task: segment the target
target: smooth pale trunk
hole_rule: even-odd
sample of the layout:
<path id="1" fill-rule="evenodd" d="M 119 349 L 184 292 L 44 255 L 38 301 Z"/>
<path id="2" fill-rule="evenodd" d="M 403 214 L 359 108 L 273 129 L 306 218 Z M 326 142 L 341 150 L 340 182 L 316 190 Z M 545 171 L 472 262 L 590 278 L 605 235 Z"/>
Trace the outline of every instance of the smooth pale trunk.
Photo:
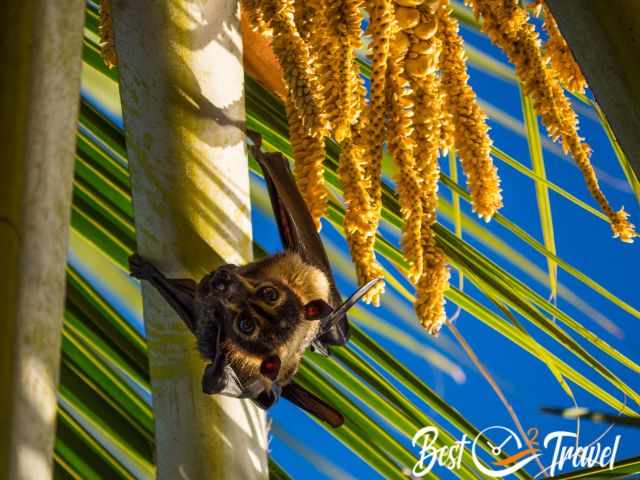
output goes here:
<path id="1" fill-rule="evenodd" d="M 238 5 L 234 0 L 190 1 L 113 0 L 112 9 L 129 163 L 131 173 L 138 251 L 170 277 L 189 277 L 195 279 L 222 263 L 244 263 L 251 259 L 252 251 L 248 166 L 244 143 L 244 91 L 241 36 L 239 32 Z M 201 382 L 204 364 L 198 354 L 193 337 L 156 291 L 143 282 L 144 317 L 147 334 L 156 431 L 157 472 L 160 479 L 241 479 L 268 478 L 265 414 L 247 401 L 202 394 Z"/>
<path id="2" fill-rule="evenodd" d="M 70 211 L 76 124 L 79 99 L 84 0 L 35 0 L 28 2 L 10 2 L 3 4 L 0 19 L 0 271 L 0 454 L 0 477 L 14 480 L 51 478 L 53 469 L 53 451 L 57 402 L 57 388 L 65 287 L 65 269 Z"/>

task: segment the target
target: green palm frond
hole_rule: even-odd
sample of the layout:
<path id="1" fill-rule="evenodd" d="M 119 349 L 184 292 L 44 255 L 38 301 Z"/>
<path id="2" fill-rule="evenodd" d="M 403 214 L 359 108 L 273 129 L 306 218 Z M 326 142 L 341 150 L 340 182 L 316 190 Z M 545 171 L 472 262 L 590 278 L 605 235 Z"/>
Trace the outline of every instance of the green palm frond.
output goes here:
<path id="1" fill-rule="evenodd" d="M 532 101 L 521 91 L 521 97 L 523 114 L 525 121 L 530 154 L 533 170 L 541 179 L 546 179 L 545 167 L 538 123 Z M 544 241 L 545 249 L 556 255 L 554 228 L 550 201 L 547 187 L 536 181 L 536 195 L 541 228 Z M 547 258 L 549 281 L 549 287 L 552 299 L 557 298 L 557 265 L 552 259 Z"/>

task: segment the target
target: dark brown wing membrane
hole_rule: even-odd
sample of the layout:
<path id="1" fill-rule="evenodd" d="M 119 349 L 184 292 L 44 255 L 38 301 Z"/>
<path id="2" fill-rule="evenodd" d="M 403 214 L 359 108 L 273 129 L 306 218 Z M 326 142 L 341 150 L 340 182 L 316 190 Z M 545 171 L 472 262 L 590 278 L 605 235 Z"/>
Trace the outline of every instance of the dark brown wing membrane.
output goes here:
<path id="1" fill-rule="evenodd" d="M 278 153 L 262 153 L 259 148 L 259 136 L 253 132 L 248 132 L 256 145 L 252 148 L 254 156 L 258 162 L 264 174 L 283 246 L 288 250 L 298 252 L 304 261 L 317 267 L 326 274 L 330 284 L 331 292 L 330 304 L 333 308 L 337 308 L 342 302 L 336 286 L 325 250 L 306 205 L 297 187 L 288 163 L 285 157 Z M 349 329 L 347 317 L 345 316 L 320 338 L 321 343 L 343 345 L 348 341 Z"/>
<path id="2" fill-rule="evenodd" d="M 317 418 L 327 423 L 334 428 L 340 427 L 344 422 L 344 418 L 340 412 L 330 405 L 307 390 L 295 382 L 293 382 L 283 387 L 281 396 L 285 398 Z"/>
<path id="3" fill-rule="evenodd" d="M 192 333 L 195 333 L 196 323 L 196 315 L 194 305 L 196 282 L 190 279 L 167 279 L 157 268 L 137 254 L 135 254 L 129 257 L 129 266 L 131 276 L 143 280 L 147 280 L 154 286 L 167 302 L 177 313 Z"/>

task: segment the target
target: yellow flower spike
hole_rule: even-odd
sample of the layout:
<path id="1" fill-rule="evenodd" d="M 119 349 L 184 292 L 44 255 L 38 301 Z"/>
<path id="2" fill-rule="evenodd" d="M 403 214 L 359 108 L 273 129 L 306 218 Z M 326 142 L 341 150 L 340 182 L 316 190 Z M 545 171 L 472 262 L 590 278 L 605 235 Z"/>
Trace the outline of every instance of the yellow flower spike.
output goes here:
<path id="1" fill-rule="evenodd" d="M 313 29 L 312 23 L 317 22 L 321 12 L 317 10 L 319 6 L 317 1 L 313 0 L 294 0 L 294 23 L 300 36 L 305 42 L 309 42 L 309 38 Z M 315 51 L 311 49 L 310 54 L 314 55 Z M 260 1 L 258 0 L 243 0 L 246 1 Z"/>
<path id="2" fill-rule="evenodd" d="M 553 69 L 548 68 L 540 48 L 540 40 L 534 26 L 528 22 L 528 14 L 521 8 L 516 0 L 470 0 L 475 16 L 483 19 L 482 29 L 487 33 L 491 40 L 505 52 L 511 62 L 515 65 L 516 73 L 522 82 L 525 93 L 531 97 L 536 111 L 540 116 L 549 136 L 554 140 L 561 139 L 564 152 L 569 152 L 580 169 L 590 192 L 610 220 L 614 236 L 626 242 L 631 242 L 636 235 L 634 227 L 629 221 L 624 210 L 615 212 L 609 204 L 599 187 L 596 175 L 590 162 L 591 149 L 582 140 L 578 134 L 578 121 L 577 116 L 563 90 Z"/>
<path id="3" fill-rule="evenodd" d="M 354 260 L 356 268 L 356 272 L 359 284 L 364 284 L 371 280 L 383 277 L 384 271 L 380 265 L 376 262 L 375 255 L 371 254 L 370 242 L 368 238 L 364 236 L 359 232 L 354 232 L 347 235 L 351 255 Z M 363 299 L 366 303 L 370 303 L 379 306 L 380 302 L 380 297 L 384 290 L 384 282 L 379 282 L 377 286 L 368 292 Z"/>
<path id="4" fill-rule="evenodd" d="M 415 285 L 422 274 L 423 260 L 421 237 L 422 220 L 423 214 L 421 196 L 421 189 L 415 164 L 414 152 L 415 146 L 412 136 L 413 129 L 412 112 L 413 103 L 409 81 L 404 72 L 404 55 L 392 49 L 389 57 L 387 75 L 387 98 L 389 122 L 387 136 L 389 152 L 398 166 L 397 189 L 401 211 L 405 224 L 403 229 L 401 245 L 409 264 L 409 278 Z"/>
<path id="5" fill-rule="evenodd" d="M 352 125 L 352 131 L 348 138 L 343 142 L 339 163 L 338 174 L 343 185 L 344 199 L 346 205 L 344 221 L 345 234 L 356 269 L 357 279 L 360 285 L 382 276 L 383 270 L 376 260 L 374 246 L 377 219 L 371 209 L 372 205 L 369 195 L 369 184 L 365 175 L 365 152 L 362 133 L 364 129 L 365 120 L 363 116 L 356 125 Z M 379 298 L 385 288 L 381 283 L 364 297 L 367 303 L 379 304 Z M 364 103 L 364 95 L 358 100 Z"/>
<path id="6" fill-rule="evenodd" d="M 343 7 L 342 14 L 345 19 L 346 38 L 348 47 L 348 51 L 351 57 L 344 65 L 349 70 L 347 78 L 349 91 L 345 93 L 346 100 L 345 101 L 346 114 L 351 125 L 355 125 L 358 121 L 362 112 L 363 100 L 366 94 L 366 90 L 364 87 L 364 82 L 360 75 L 360 66 L 357 60 L 357 51 L 362 47 L 361 36 L 361 15 L 360 11 L 363 6 L 363 0 L 343 0 Z"/>
<path id="7" fill-rule="evenodd" d="M 418 53 L 422 55 L 427 55 L 431 57 L 436 67 L 437 67 L 437 60 L 438 60 L 435 49 L 436 42 L 421 40 L 417 41 L 411 45 L 411 51 Z"/>
<path id="8" fill-rule="evenodd" d="M 384 277 L 384 269 L 378 264 L 373 247 L 375 240 L 375 235 L 364 234 L 357 232 L 348 238 L 351 254 L 355 260 L 357 277 L 361 285 L 371 280 Z M 375 306 L 380 306 L 380 297 L 385 290 L 385 286 L 384 282 L 378 282 L 375 287 L 368 292 L 362 299 L 366 302 Z"/>
<path id="9" fill-rule="evenodd" d="M 365 178 L 363 160 L 364 148 L 358 144 L 359 138 L 354 140 L 353 135 L 343 143 L 339 161 L 338 174 L 343 185 L 344 200 L 346 205 L 346 210 L 344 224 L 344 229 L 350 232 L 355 231 L 366 233 L 370 228 L 369 223 L 371 220 L 370 204 L 369 195 Z"/>
<path id="10" fill-rule="evenodd" d="M 345 80 L 340 59 L 344 59 L 345 52 L 341 45 L 343 41 L 334 34 L 335 22 L 341 23 L 330 16 L 336 16 L 330 0 L 306 0 L 305 8 L 310 17 L 309 24 L 309 33 L 306 39 L 312 56 L 312 67 L 318 75 L 320 92 L 324 106 L 324 111 L 327 116 L 329 130 L 335 132 L 336 128 L 343 132 L 342 124 L 344 124 L 341 98 Z"/>
<path id="11" fill-rule="evenodd" d="M 416 166 L 421 183 L 421 193 L 423 214 L 421 230 L 421 240 L 423 252 L 423 265 L 422 274 L 416 285 L 416 295 L 415 310 L 422 325 L 428 332 L 435 335 L 440 329 L 446 317 L 444 309 L 444 293 L 448 286 L 449 274 L 444 253 L 435 245 L 435 238 L 431 228 L 436 221 L 436 213 L 438 201 L 438 183 L 440 173 L 438 159 L 438 152 L 440 145 L 441 122 L 444 99 L 440 92 L 440 77 L 434 72 L 424 77 L 412 79 L 415 103 L 415 127 L 413 138 L 416 145 Z M 432 58 L 435 62 L 442 47 L 441 43 L 435 36 L 428 41 Z"/>
<path id="12" fill-rule="evenodd" d="M 354 260 L 358 282 L 361 285 L 377 278 L 381 278 L 384 272 L 382 268 L 377 262 L 371 246 L 371 239 L 359 231 L 345 231 L 351 255 Z M 370 290 L 363 299 L 367 303 L 371 303 L 378 306 L 380 301 L 380 296 L 384 291 L 384 283 L 380 281 L 376 288 Z M 347 221 L 347 214 L 345 217 L 345 224 Z"/>
<path id="13" fill-rule="evenodd" d="M 324 181 L 324 138 L 327 132 L 327 120 L 324 112 L 319 80 L 312 66 L 311 57 L 308 47 L 296 29 L 294 5 L 293 0 L 267 0 L 259 3 L 265 19 L 273 30 L 273 50 L 281 65 L 283 78 L 287 92 L 286 108 L 295 162 L 294 174 L 318 230 L 321 226 L 320 219 L 326 212 L 326 189 Z M 250 4 L 252 0 L 243 0 Z"/>
<path id="14" fill-rule="evenodd" d="M 365 91 L 359 75 L 360 71 L 355 56 L 355 50 L 360 46 L 360 2 L 353 0 L 327 1 L 326 28 L 332 38 L 339 38 L 339 43 L 336 52 L 330 59 L 331 65 L 338 67 L 336 76 L 340 81 L 336 88 L 327 86 L 329 82 L 323 82 L 325 86 L 325 99 L 329 98 L 334 101 L 336 117 L 332 124 L 334 135 L 338 141 L 343 140 L 340 160 L 339 175 L 343 184 L 346 207 L 344 223 L 345 233 L 354 262 L 359 283 L 363 284 L 382 275 L 383 269 L 375 262 L 374 243 L 379 213 L 373 214 L 374 206 L 369 196 L 370 178 L 370 167 L 365 160 L 370 150 L 364 148 L 362 135 L 366 133 L 364 123 L 365 119 L 361 114 Z M 379 305 L 379 297 L 383 290 L 383 286 L 379 285 L 367 294 L 365 301 Z M 384 31 L 384 17 L 379 26 L 379 30 Z"/>
<path id="15" fill-rule="evenodd" d="M 397 55 L 401 55 L 404 56 L 411 46 L 411 42 L 409 36 L 405 32 L 399 31 L 395 33 L 390 44 L 390 51 Z"/>
<path id="16" fill-rule="evenodd" d="M 635 226 L 628 221 L 629 214 L 622 207 L 619 211 L 615 212 L 613 221 L 614 225 L 613 224 L 614 237 L 619 238 L 626 243 L 634 243 L 634 237 L 638 236 L 635 232 L 634 227 Z"/>
<path id="17" fill-rule="evenodd" d="M 305 130 L 302 124 L 301 115 L 287 102 L 286 107 L 291 142 L 295 161 L 294 166 L 294 173 L 300 192 L 308 207 L 317 229 L 321 227 L 320 218 L 326 213 L 327 205 L 326 201 L 327 195 L 324 179 L 324 164 L 325 154 L 324 141 L 322 137 L 309 135 Z"/>
<path id="18" fill-rule="evenodd" d="M 369 233 L 371 237 L 376 233 L 381 210 L 381 166 L 384 140 L 385 136 L 385 118 L 386 106 L 385 87 L 389 50 L 389 44 L 393 33 L 391 28 L 393 20 L 393 3 L 389 0 L 369 0 L 367 5 L 370 16 L 370 23 L 368 29 L 372 37 L 370 48 L 370 55 L 372 60 L 371 69 L 370 100 L 367 111 L 366 125 L 364 132 L 362 145 L 366 146 L 364 160 L 366 166 L 365 177 L 367 179 L 371 204 L 372 220 Z M 369 241 L 370 247 L 373 251 L 373 241 Z"/>
<path id="19" fill-rule="evenodd" d="M 414 306 L 417 315 L 423 327 L 432 335 L 437 335 L 446 319 L 446 314 L 444 309 L 445 299 L 444 294 L 448 287 L 450 274 L 447 266 L 445 256 L 440 249 L 436 246 L 433 237 L 429 237 L 428 246 L 425 250 L 425 270 L 417 285 L 416 298 Z"/>
<path id="20" fill-rule="evenodd" d="M 339 142 L 345 139 L 350 133 L 350 126 L 356 122 L 360 114 L 360 102 L 353 96 L 360 96 L 360 81 L 355 52 L 360 44 L 360 16 L 359 9 L 362 4 L 360 0 L 325 0 L 325 15 L 327 27 L 326 34 L 336 42 L 335 54 L 326 50 L 328 56 L 327 61 L 334 67 L 334 74 L 332 79 L 325 83 L 325 89 L 329 95 L 333 95 L 335 100 L 332 106 L 327 105 L 325 109 L 329 112 L 333 113 L 332 126 L 335 139 Z"/>
<path id="21" fill-rule="evenodd" d="M 414 77 L 424 77 L 435 72 L 437 68 L 437 64 L 433 56 L 425 55 L 418 55 L 418 57 L 414 59 L 406 59 L 406 65 L 407 73 Z"/>
<path id="22" fill-rule="evenodd" d="M 499 177 L 490 155 L 491 141 L 489 137 L 485 114 L 481 111 L 475 94 L 469 85 L 463 43 L 458 31 L 458 22 L 450 15 L 451 7 L 445 6 L 438 10 L 438 35 L 443 45 L 441 62 L 443 89 L 446 93 L 446 106 L 451 116 L 454 127 L 454 142 L 461 159 L 463 169 L 467 177 L 467 183 L 472 199 L 473 210 L 482 218 L 488 221 L 502 205 L 502 200 Z"/>
<path id="23" fill-rule="evenodd" d="M 419 24 L 420 20 L 420 15 L 419 11 L 415 8 L 407 7 L 398 7 L 395 12 L 395 17 L 398 25 L 401 29 L 406 30 L 410 29 L 414 27 Z"/>
<path id="24" fill-rule="evenodd" d="M 306 134 L 320 138 L 327 134 L 327 119 L 323 109 L 320 84 L 316 75 L 311 66 L 311 58 L 308 47 L 298 33 L 294 21 L 294 9 L 292 0 L 272 0 L 274 13 L 270 21 L 271 26 L 274 32 L 273 41 L 273 50 L 281 65 L 288 96 L 287 102 L 292 104 L 295 111 L 300 113 L 302 125 Z M 267 5 L 271 2 L 266 1 L 262 3 Z"/>
<path id="25" fill-rule="evenodd" d="M 100 0 L 100 10 L 99 29 L 100 39 L 99 43 L 101 50 L 101 54 L 104 62 L 109 69 L 114 68 L 118 63 L 116 54 L 114 36 L 111 12 L 111 0 Z"/>
<path id="26" fill-rule="evenodd" d="M 432 74 L 423 79 L 414 80 L 416 120 L 413 138 L 418 147 L 416 153 L 416 166 L 422 182 L 422 190 L 424 197 L 424 207 L 425 216 L 430 216 L 435 222 L 435 212 L 437 205 L 437 192 L 439 176 L 439 167 L 438 160 L 440 111 L 443 107 L 439 91 L 440 80 L 437 75 Z"/>
<path id="27" fill-rule="evenodd" d="M 545 56 L 551 63 L 561 83 L 571 90 L 584 93 L 587 83 L 573 55 L 559 29 L 551 13 L 545 4 L 541 2 L 544 15 L 544 27 L 549 36 L 545 46 Z"/>
<path id="28" fill-rule="evenodd" d="M 449 149 L 454 146 L 454 141 L 455 127 L 453 123 L 453 116 L 444 106 L 448 103 L 447 94 L 440 83 L 439 92 L 439 101 L 441 106 L 438 124 L 439 130 L 439 144 L 440 154 L 443 156 L 447 155 Z M 439 67 L 442 72 L 441 65 L 443 61 L 443 56 L 440 54 L 439 63 Z M 439 39 L 437 39 L 439 43 L 441 43 Z"/>
<path id="29" fill-rule="evenodd" d="M 437 17 L 433 14 L 428 21 L 423 22 L 416 26 L 413 32 L 417 37 L 423 40 L 428 40 L 436 34 L 438 25 L 437 24 Z"/>

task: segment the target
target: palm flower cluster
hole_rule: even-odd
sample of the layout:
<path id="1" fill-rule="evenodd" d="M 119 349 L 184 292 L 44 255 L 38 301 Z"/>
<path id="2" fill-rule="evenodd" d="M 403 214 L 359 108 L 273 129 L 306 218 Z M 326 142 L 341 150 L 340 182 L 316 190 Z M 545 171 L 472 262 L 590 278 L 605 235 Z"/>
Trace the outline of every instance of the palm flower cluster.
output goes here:
<path id="1" fill-rule="evenodd" d="M 445 321 L 444 294 L 450 280 L 446 259 L 432 232 L 438 202 L 439 158 L 452 148 L 459 155 L 471 197 L 473 210 L 487 222 L 503 206 L 499 178 L 491 157 L 491 143 L 487 120 L 469 83 L 463 41 L 447 0 L 241 0 L 243 13 L 253 28 L 272 39 L 273 50 L 280 63 L 286 92 L 286 110 L 295 162 L 294 172 L 301 191 L 318 228 L 328 205 L 324 178 L 325 140 L 332 137 L 341 147 L 338 172 L 343 188 L 345 205 L 344 229 L 360 284 L 383 276 L 374 249 L 383 200 L 381 172 L 383 156 L 387 150 L 397 167 L 396 190 L 404 225 L 401 242 L 408 265 L 408 278 L 416 287 L 415 310 L 422 325 L 431 333 L 436 335 Z M 560 84 L 581 92 L 586 84 L 553 18 L 540 0 L 535 5 L 544 11 L 549 40 L 544 50 L 526 11 L 517 0 L 467 0 L 492 41 L 506 52 L 553 141 L 560 138 L 565 152 L 570 152 L 584 175 L 590 191 L 611 221 L 614 235 L 629 243 L 636 234 L 623 209 L 614 213 L 601 191 L 590 162 L 590 149 L 578 135 L 577 117 Z M 365 35 L 369 38 L 368 53 L 371 72 L 369 89 L 364 89 L 356 53 L 362 45 L 361 20 L 368 15 L 369 22 Z M 380 284 L 368 293 L 366 300 L 377 305 L 384 287 Z M 101 29 L 105 46 L 113 45 L 108 28 Z"/>
<path id="2" fill-rule="evenodd" d="M 548 134 L 553 141 L 560 140 L 565 153 L 570 153 L 584 176 L 588 189 L 610 221 L 614 236 L 625 242 L 631 243 L 636 235 L 634 227 L 628 220 L 628 215 L 623 208 L 616 212 L 610 205 L 600 188 L 593 168 L 590 162 L 591 149 L 578 134 L 578 118 L 563 90 L 561 84 L 561 77 L 572 78 L 572 74 L 566 74 L 567 63 L 566 56 L 560 53 L 554 54 L 550 57 L 565 60 L 549 65 L 542 50 L 538 33 L 530 22 L 526 10 L 521 7 L 518 0 L 468 0 L 475 15 L 483 19 L 482 28 L 492 41 L 504 51 L 515 66 L 517 75 L 522 83 L 525 93 L 531 97 L 535 108 L 547 130 Z M 551 22 L 547 20 L 550 36 L 550 51 L 558 47 L 558 41 L 553 39 L 561 34 L 551 28 Z M 559 74 L 557 69 L 565 70 L 565 74 Z M 546 9 L 547 19 L 552 17 Z M 558 67 L 558 63 L 562 63 L 563 67 Z"/>
<path id="3" fill-rule="evenodd" d="M 363 283 L 381 276 L 383 271 L 376 259 L 374 248 L 382 204 L 381 166 L 386 146 L 397 167 L 396 188 L 404 224 L 401 244 L 408 263 L 408 278 L 417 288 L 416 312 L 423 326 L 432 333 L 437 333 L 444 322 L 444 293 L 448 285 L 449 273 L 444 254 L 437 245 L 431 227 L 435 223 L 438 198 L 439 154 L 455 147 L 462 161 L 475 211 L 488 221 L 502 205 L 499 176 L 490 156 L 490 142 L 486 120 L 469 85 L 462 40 L 446 0 L 313 0 L 244 0 L 242 6 L 249 19 L 261 19 L 253 26 L 273 37 L 274 52 L 280 61 L 287 90 L 287 112 L 296 165 L 295 172 L 312 214 L 318 224 L 326 197 L 322 174 L 323 143 L 326 136 L 333 137 L 341 146 L 339 173 L 343 186 L 346 208 L 344 226 L 359 282 Z M 369 55 L 371 64 L 371 81 L 367 99 L 360 77 L 356 52 L 361 46 L 360 26 L 363 7 L 368 14 Z M 367 300 L 377 305 L 382 288 L 369 292 Z M 310 113 L 318 118 L 304 120 Z"/>
<path id="4" fill-rule="evenodd" d="M 561 33 L 553 16 L 544 2 L 538 0 L 535 6 L 535 10 L 539 13 L 543 13 L 544 23 L 544 28 L 548 34 L 548 39 L 545 45 L 544 52 L 546 58 L 551 64 L 556 73 L 558 78 L 563 85 L 570 90 L 575 92 L 584 93 L 587 83 L 570 49 Z"/>

